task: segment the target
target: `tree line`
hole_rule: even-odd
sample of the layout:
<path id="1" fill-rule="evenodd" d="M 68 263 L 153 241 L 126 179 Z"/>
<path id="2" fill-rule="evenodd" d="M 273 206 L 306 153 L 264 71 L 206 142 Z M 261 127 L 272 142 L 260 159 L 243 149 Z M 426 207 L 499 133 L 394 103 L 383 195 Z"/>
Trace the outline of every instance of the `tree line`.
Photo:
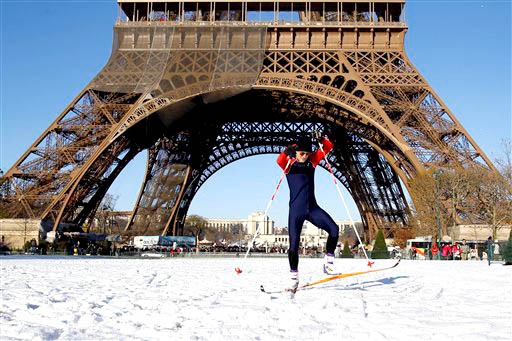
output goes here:
<path id="1" fill-rule="evenodd" d="M 456 225 L 465 224 L 482 224 L 490 226 L 493 232 L 493 240 L 500 228 L 512 224 L 512 142 L 504 142 L 505 154 L 503 158 L 495 160 L 498 172 L 476 165 L 465 167 L 445 168 L 439 167 L 430 169 L 426 173 L 417 175 L 411 182 L 409 189 L 412 201 L 411 205 L 412 211 L 411 217 L 414 235 L 428 235 L 437 236 L 438 226 L 440 224 L 441 236 L 449 235 L 449 228 Z"/>

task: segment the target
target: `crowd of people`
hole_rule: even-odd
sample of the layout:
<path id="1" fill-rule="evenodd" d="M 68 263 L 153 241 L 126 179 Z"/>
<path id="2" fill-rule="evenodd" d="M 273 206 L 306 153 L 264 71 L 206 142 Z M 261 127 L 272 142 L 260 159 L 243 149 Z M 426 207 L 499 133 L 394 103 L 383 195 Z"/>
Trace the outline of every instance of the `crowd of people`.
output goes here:
<path id="1" fill-rule="evenodd" d="M 441 242 L 439 247 L 436 242 L 433 242 L 430 248 L 424 251 L 424 257 L 430 259 L 453 260 L 488 260 L 489 264 L 500 254 L 499 244 L 493 241 L 492 237 L 488 237 L 484 244 L 476 244 L 470 245 L 464 238 L 460 243 L 456 241 L 454 242 Z M 418 252 L 414 247 L 411 251 L 410 259 L 415 259 Z"/>
<path id="2" fill-rule="evenodd" d="M 436 257 L 438 252 L 440 252 L 441 259 L 448 260 L 466 260 L 471 259 L 470 252 L 471 250 L 469 245 L 467 244 L 465 239 L 463 239 L 461 245 L 457 242 L 453 243 L 447 243 L 441 246 L 440 250 L 434 242 L 431 249 L 433 257 Z"/>

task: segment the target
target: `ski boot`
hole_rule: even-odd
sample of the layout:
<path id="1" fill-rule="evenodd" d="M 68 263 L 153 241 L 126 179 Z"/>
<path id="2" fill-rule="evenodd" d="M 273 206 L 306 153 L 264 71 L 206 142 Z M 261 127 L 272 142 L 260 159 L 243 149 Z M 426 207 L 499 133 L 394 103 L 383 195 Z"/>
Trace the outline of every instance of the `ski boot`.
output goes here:
<path id="1" fill-rule="evenodd" d="M 299 285 L 299 277 L 298 272 L 296 269 L 295 271 L 291 270 L 290 273 L 290 277 L 287 288 L 285 290 L 293 294 L 296 292 Z"/>
<path id="2" fill-rule="evenodd" d="M 338 272 L 334 265 L 334 255 L 330 253 L 327 253 L 324 258 L 324 262 L 323 269 L 325 274 L 330 275 L 336 275 L 340 274 L 339 270 Z"/>

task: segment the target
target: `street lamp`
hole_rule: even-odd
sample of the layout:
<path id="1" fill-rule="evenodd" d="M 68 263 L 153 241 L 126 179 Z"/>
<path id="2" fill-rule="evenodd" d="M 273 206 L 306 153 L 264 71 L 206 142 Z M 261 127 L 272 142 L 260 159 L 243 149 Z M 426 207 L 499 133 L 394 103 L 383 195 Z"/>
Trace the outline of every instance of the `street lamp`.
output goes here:
<path id="1" fill-rule="evenodd" d="M 438 245 L 437 259 L 440 260 L 441 248 L 440 241 L 441 237 L 440 236 L 441 232 L 440 213 L 440 208 L 438 194 L 439 190 L 438 185 L 438 177 L 441 172 L 440 171 L 436 169 L 433 174 L 433 176 L 435 183 L 435 202 L 436 218 L 436 222 L 438 231 L 437 236 L 437 247 Z"/>

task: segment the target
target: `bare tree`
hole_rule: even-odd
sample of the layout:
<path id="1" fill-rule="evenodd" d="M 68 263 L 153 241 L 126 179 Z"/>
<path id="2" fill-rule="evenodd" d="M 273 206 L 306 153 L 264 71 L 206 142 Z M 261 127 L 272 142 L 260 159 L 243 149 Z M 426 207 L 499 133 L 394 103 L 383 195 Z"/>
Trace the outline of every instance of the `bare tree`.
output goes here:
<path id="1" fill-rule="evenodd" d="M 512 196 L 511 185 L 504 176 L 498 173 L 488 171 L 480 175 L 479 182 L 480 185 L 475 193 L 475 195 L 478 205 L 478 210 L 477 212 L 481 221 L 491 227 L 493 232 L 493 238 L 496 239 L 497 231 L 506 225 L 512 223 Z"/>
<path id="2" fill-rule="evenodd" d="M 432 170 L 424 174 L 419 175 L 411 181 L 410 193 L 413 200 L 413 213 L 418 222 L 416 229 L 416 234 L 437 235 L 437 223 L 441 226 L 441 236 L 450 234 L 449 228 L 461 224 L 487 224 L 493 229 L 494 238 L 498 229 L 512 222 L 512 185 L 506 176 L 509 169 L 505 167 L 504 176 L 497 172 L 477 166 L 467 168 L 443 169 Z"/>
<path id="3" fill-rule="evenodd" d="M 392 228 L 394 245 L 399 246 L 403 248 L 405 248 L 407 240 L 415 237 L 414 230 L 413 228 L 409 228 L 401 226 L 402 225 L 395 224 Z"/>
<path id="4" fill-rule="evenodd" d="M 502 140 L 502 147 L 504 152 L 502 156 L 495 159 L 495 162 L 498 166 L 498 168 L 503 177 L 507 180 L 510 185 L 512 185 L 512 140 Z"/>
<path id="5" fill-rule="evenodd" d="M 191 215 L 186 217 L 185 223 L 183 231 L 184 235 L 193 235 L 196 239 L 196 250 L 199 250 L 199 240 L 204 238 L 204 237 L 211 229 L 207 226 L 206 221 L 204 218 L 198 215 Z"/>
<path id="6" fill-rule="evenodd" d="M 441 208 L 440 190 L 436 172 L 436 178 L 434 175 L 434 171 L 429 171 L 423 174 L 420 174 L 411 180 L 410 187 L 410 194 L 413 200 L 412 205 L 413 215 L 416 219 L 417 223 L 414 227 L 414 234 L 419 235 L 438 235 L 437 219 L 439 217 L 441 225 L 441 235 L 446 233 L 446 225 L 441 222 L 446 219 L 442 219 Z"/>
<path id="7" fill-rule="evenodd" d="M 411 181 L 410 192 L 412 199 L 413 215 L 418 224 L 414 227 L 416 235 L 428 235 L 437 236 L 440 240 L 443 235 L 449 235 L 449 228 L 461 223 L 468 223 L 471 219 L 471 211 L 475 209 L 475 203 L 469 200 L 476 187 L 475 179 L 477 179 L 476 175 L 480 170 L 472 169 L 457 168 L 455 169 L 433 169 L 423 174 L 418 175 Z"/>
<path id="8" fill-rule="evenodd" d="M 117 202 L 119 196 L 115 196 L 109 193 L 107 193 L 102 200 L 99 206 L 95 217 L 97 222 L 97 226 L 93 226 L 94 232 L 98 233 L 100 232 L 104 234 L 108 233 L 111 234 L 113 228 L 116 223 L 114 213 Z"/>
<path id="9" fill-rule="evenodd" d="M 463 222 L 464 218 L 467 216 L 466 212 L 467 200 L 471 192 L 471 188 L 473 185 L 473 177 L 474 169 L 456 169 L 449 172 L 445 172 L 443 178 L 446 183 L 444 187 L 446 191 L 444 198 L 447 212 L 449 212 L 449 218 L 448 223 L 450 226 L 454 226 Z"/>
<path id="10" fill-rule="evenodd" d="M 499 172 L 482 169 L 472 173 L 469 179 L 473 182 L 471 194 L 472 195 L 468 202 L 472 202 L 474 208 L 471 212 L 473 220 L 488 225 L 492 228 L 492 236 L 496 239 L 497 231 L 506 225 L 512 224 L 512 141 L 508 140 L 503 140 L 502 145 L 504 152 L 502 157 L 494 159 Z"/>

